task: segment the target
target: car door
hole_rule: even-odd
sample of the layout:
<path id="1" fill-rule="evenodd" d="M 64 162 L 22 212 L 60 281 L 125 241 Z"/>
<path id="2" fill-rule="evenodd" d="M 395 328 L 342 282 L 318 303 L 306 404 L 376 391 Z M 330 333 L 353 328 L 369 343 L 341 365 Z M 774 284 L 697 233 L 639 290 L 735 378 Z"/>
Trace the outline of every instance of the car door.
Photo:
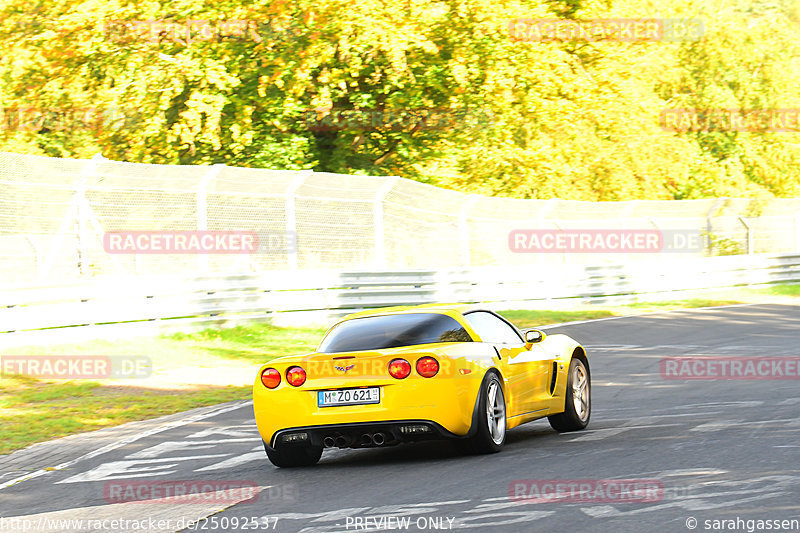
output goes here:
<path id="1" fill-rule="evenodd" d="M 518 330 L 502 318 L 488 311 L 473 311 L 464 315 L 472 328 L 480 337 L 482 341 L 494 345 L 501 360 L 500 366 L 504 367 L 509 389 L 508 408 L 510 416 L 517 416 L 548 408 L 550 375 L 555 356 L 547 353 L 541 345 L 537 344 L 527 347 Z"/>

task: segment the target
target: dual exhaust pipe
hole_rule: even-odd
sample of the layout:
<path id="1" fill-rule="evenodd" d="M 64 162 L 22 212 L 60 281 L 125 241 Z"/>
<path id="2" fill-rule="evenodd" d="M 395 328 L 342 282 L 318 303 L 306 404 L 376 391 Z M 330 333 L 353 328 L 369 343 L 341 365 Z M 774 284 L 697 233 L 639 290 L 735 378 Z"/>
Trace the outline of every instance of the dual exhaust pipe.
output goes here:
<path id="1" fill-rule="evenodd" d="M 361 446 L 381 446 L 386 442 L 386 438 L 384 434 L 379 432 L 374 434 L 363 434 L 360 439 Z M 349 443 L 345 437 L 340 435 L 335 437 L 331 436 L 326 436 L 323 440 L 323 446 L 326 448 L 336 447 L 341 448 L 347 448 Z"/>
<path id="2" fill-rule="evenodd" d="M 347 447 L 347 440 L 343 436 L 331 437 L 333 436 L 328 436 L 323 439 L 323 444 L 325 448 L 330 448 L 335 446 L 341 448 Z"/>
<path id="3" fill-rule="evenodd" d="M 363 434 L 361 437 L 361 446 L 369 446 L 373 445 L 378 446 L 382 446 L 386 440 L 384 434 L 379 432 L 374 434 Z"/>

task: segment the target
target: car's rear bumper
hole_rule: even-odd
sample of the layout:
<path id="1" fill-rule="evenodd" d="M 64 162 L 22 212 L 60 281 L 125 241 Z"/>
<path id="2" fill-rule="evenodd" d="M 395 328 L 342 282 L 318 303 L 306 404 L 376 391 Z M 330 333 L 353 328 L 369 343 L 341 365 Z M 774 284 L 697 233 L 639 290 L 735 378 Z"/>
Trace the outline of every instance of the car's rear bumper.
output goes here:
<path id="1" fill-rule="evenodd" d="M 327 407 L 320 407 L 317 400 L 319 388 L 306 385 L 296 388 L 283 383 L 274 390 L 268 390 L 258 380 L 254 385 L 253 398 L 255 420 L 263 441 L 271 445 L 275 442 L 275 435 L 289 428 L 307 428 L 344 427 L 360 424 L 391 424 L 399 420 L 422 420 L 435 424 L 450 434 L 466 436 L 472 423 L 472 417 L 483 374 L 474 372 L 464 376 L 436 376 L 430 379 L 412 376 L 401 381 L 390 379 L 357 381 L 353 380 L 346 381 L 347 388 L 365 386 L 380 387 L 380 402 L 375 404 Z"/>
<path id="2" fill-rule="evenodd" d="M 460 439 L 465 438 L 449 431 L 439 424 L 429 420 L 398 420 L 392 421 L 348 423 L 289 428 L 280 430 L 275 433 L 270 443 L 264 443 L 271 448 L 289 446 L 305 446 L 351 448 L 362 448 L 388 446 L 409 442 L 440 439 Z"/>

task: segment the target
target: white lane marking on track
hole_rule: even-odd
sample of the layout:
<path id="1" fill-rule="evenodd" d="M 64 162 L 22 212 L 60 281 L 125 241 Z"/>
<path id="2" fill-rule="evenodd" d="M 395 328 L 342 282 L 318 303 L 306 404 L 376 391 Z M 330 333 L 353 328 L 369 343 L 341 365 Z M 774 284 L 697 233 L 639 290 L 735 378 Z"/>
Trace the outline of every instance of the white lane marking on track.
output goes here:
<path id="1" fill-rule="evenodd" d="M 763 405 L 764 401 L 730 401 L 726 402 L 711 402 L 676 406 L 675 409 L 685 408 L 688 409 L 696 409 L 709 407 L 716 408 L 729 407 L 744 408 L 759 407 Z"/>
<path id="2" fill-rule="evenodd" d="M 679 498 L 666 500 L 662 503 L 635 509 L 619 509 L 612 505 L 585 506 L 581 510 L 590 516 L 598 517 L 635 515 L 672 508 L 680 508 L 691 511 L 697 511 L 734 506 L 752 501 L 761 501 L 773 497 L 796 493 L 800 480 L 797 476 L 775 475 L 737 480 L 720 480 L 702 481 L 686 486 Z M 690 469 L 667 471 L 653 474 L 661 478 L 671 475 L 697 475 L 702 476 L 727 474 L 727 471 L 715 470 Z M 721 500 L 721 498 L 737 497 L 747 495 L 752 497 L 745 498 Z"/>
<path id="3" fill-rule="evenodd" d="M 114 450 L 143 438 L 197 421 L 209 418 L 244 407 L 248 405 L 252 405 L 252 400 L 248 400 L 200 414 L 192 415 L 122 439 L 83 455 L 75 459 L 59 464 L 52 470 L 39 470 L 11 480 L 0 485 L 0 490 L 15 484 L 48 474 L 53 471 L 62 470 L 80 462 L 103 454 Z"/>
<path id="4" fill-rule="evenodd" d="M 194 441 L 171 441 L 163 442 L 126 456 L 126 459 L 146 459 L 155 457 L 178 451 L 199 450 L 218 447 L 223 444 L 243 442 L 258 442 L 252 437 L 247 438 L 234 438 L 222 440 Z"/>
<path id="5" fill-rule="evenodd" d="M 555 511 L 530 510 L 520 509 L 516 511 L 496 513 L 492 511 L 490 514 L 483 516 L 474 516 L 455 519 L 454 529 L 477 528 L 490 528 L 493 526 L 505 526 L 527 522 L 532 522 L 555 514 Z M 479 522 L 479 520 L 488 520 Z"/>
<path id="6" fill-rule="evenodd" d="M 640 345 L 623 345 L 619 344 L 605 345 L 598 345 L 584 344 L 583 346 L 588 350 L 595 350 L 612 351 L 633 349 L 637 349 L 643 347 Z"/>
<path id="7" fill-rule="evenodd" d="M 263 447 L 260 446 L 255 449 L 259 451 L 254 451 L 233 457 L 212 465 L 193 470 L 196 472 L 201 472 L 221 470 L 225 470 L 254 461 L 263 461 L 266 456 Z"/>
<path id="8" fill-rule="evenodd" d="M 653 415 L 647 415 L 637 418 L 627 420 L 623 419 L 610 419 L 604 418 L 602 419 L 604 423 L 622 422 L 624 426 L 637 425 L 647 425 L 653 422 L 659 421 L 666 418 L 675 418 L 688 417 L 697 418 L 697 413 L 675 413 L 677 414 Z M 723 413 L 723 411 L 715 411 L 711 412 L 704 412 L 703 415 L 706 416 Z"/>
<path id="9" fill-rule="evenodd" d="M 623 511 L 609 505 L 582 508 L 581 511 L 590 516 L 595 517 L 624 516 L 637 515 L 660 510 L 674 508 L 681 508 L 690 511 L 698 511 L 718 509 L 755 501 L 762 501 L 768 498 L 781 495 L 788 494 L 787 492 L 772 492 L 750 497 L 711 503 L 701 499 L 697 500 L 690 499 L 675 501 L 664 504 Z"/>
<path id="10" fill-rule="evenodd" d="M 593 430 L 589 430 L 583 431 L 584 435 L 570 439 L 566 442 L 574 443 L 572 442 L 580 442 L 600 440 L 628 431 L 632 428 L 613 428 Z"/>
<path id="11" fill-rule="evenodd" d="M 787 418 L 783 419 L 769 419 L 753 421 L 734 420 L 714 421 L 698 425 L 689 431 L 702 432 L 714 432 L 722 429 L 733 428 L 745 428 L 754 426 L 759 427 L 768 424 L 779 423 L 790 427 L 794 427 L 800 425 L 800 419 L 794 418 Z"/>
<path id="12" fill-rule="evenodd" d="M 606 424 L 622 424 L 623 426 L 640 425 L 646 425 L 652 422 L 660 421 L 662 419 L 689 417 L 694 418 L 698 418 L 698 413 L 694 412 L 690 413 L 676 413 L 657 415 L 643 415 L 642 417 L 629 419 L 625 418 L 607 418 L 599 415 L 598 411 L 592 411 L 593 418 L 601 419 Z M 703 411 L 702 416 L 708 416 L 724 413 L 724 411 Z"/>
<path id="13" fill-rule="evenodd" d="M 689 469 L 674 469 L 657 472 L 658 477 L 671 477 L 694 476 L 723 475 L 730 472 L 727 470 L 711 469 L 711 470 L 703 468 L 693 468 Z"/>
<path id="14" fill-rule="evenodd" d="M 473 500 L 451 500 L 447 501 L 435 502 L 427 503 L 423 503 L 407 504 L 406 507 L 426 507 L 430 506 L 451 505 L 457 505 L 471 502 Z"/>
<path id="15" fill-rule="evenodd" d="M 214 435 L 215 436 L 221 435 L 222 436 L 236 438 L 259 438 L 256 426 L 239 426 L 235 426 L 215 427 L 206 429 L 190 435 L 186 438 L 191 439 L 198 439 Z"/>
<path id="16" fill-rule="evenodd" d="M 641 425 L 636 425 L 612 428 L 608 428 L 592 430 L 584 430 L 582 436 L 576 437 L 568 440 L 568 443 L 600 440 L 620 434 L 631 430 L 638 429 L 660 427 L 667 427 L 678 426 L 682 424 L 663 424 Z"/>
<path id="17" fill-rule="evenodd" d="M 69 483 L 93 481 L 108 479 L 120 479 L 114 474 L 127 475 L 124 477 L 148 477 L 164 475 L 175 472 L 162 464 L 166 462 L 228 457 L 227 459 L 195 470 L 196 472 L 220 470 L 264 458 L 263 447 L 250 448 L 250 450 L 263 450 L 259 453 L 251 453 L 241 454 L 229 451 L 221 454 L 181 456 L 173 454 L 186 451 L 193 453 L 219 450 L 222 446 L 237 443 L 256 443 L 261 441 L 255 432 L 240 430 L 251 426 L 224 426 L 200 431 L 186 438 L 228 435 L 235 437 L 224 439 L 167 441 L 159 443 L 126 456 L 122 460 L 104 464 L 86 472 L 72 476 L 57 483 Z M 175 455 L 172 457 L 162 457 L 166 455 Z M 244 435 L 241 439 L 235 435 Z"/>
<path id="18" fill-rule="evenodd" d="M 223 454 L 201 455 L 154 459 L 124 460 L 105 463 L 87 472 L 77 474 L 55 483 L 57 484 L 111 480 L 147 477 L 170 474 L 176 472 L 170 468 L 176 467 L 180 461 L 184 461 L 228 457 L 228 453 Z"/>
<path id="19" fill-rule="evenodd" d="M 663 411 L 668 411 L 672 413 L 679 410 L 691 410 L 695 416 L 705 415 L 708 411 L 698 411 L 702 409 L 730 407 L 742 408 L 759 407 L 763 405 L 764 401 L 745 401 L 741 402 L 713 402 L 693 404 L 679 405 L 672 406 L 660 409 L 655 409 L 651 412 L 656 413 Z M 620 406 L 613 409 L 602 410 L 603 412 L 618 413 L 624 411 L 632 411 L 641 412 L 641 407 L 632 407 Z M 593 410 L 594 415 L 599 410 Z M 662 416 L 653 414 L 647 416 Z"/>
<path id="20" fill-rule="evenodd" d="M 25 475 L 30 473 L 30 471 L 24 471 L 20 470 L 18 471 L 12 471 L 0 474 L 0 481 L 4 478 L 10 477 L 15 475 L 19 477 L 21 475 Z"/>
<path id="21" fill-rule="evenodd" d="M 730 427 L 732 425 L 728 422 L 716 421 L 713 421 L 702 424 L 690 429 L 690 431 L 695 432 L 714 432 L 724 428 Z"/>
<path id="22" fill-rule="evenodd" d="M 310 520 L 314 522 L 323 522 L 327 520 L 337 520 L 346 518 L 348 516 L 352 516 L 369 511 L 372 507 L 359 507 L 355 508 L 346 508 L 328 512 L 310 513 L 295 512 L 274 514 L 270 515 L 271 518 L 283 519 L 306 520 Z"/>

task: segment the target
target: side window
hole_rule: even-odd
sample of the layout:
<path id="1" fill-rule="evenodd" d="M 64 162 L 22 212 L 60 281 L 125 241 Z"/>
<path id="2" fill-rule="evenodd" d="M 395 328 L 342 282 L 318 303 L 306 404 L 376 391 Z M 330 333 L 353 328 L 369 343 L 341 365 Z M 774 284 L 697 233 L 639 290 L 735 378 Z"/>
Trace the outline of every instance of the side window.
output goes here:
<path id="1" fill-rule="evenodd" d="M 487 312 L 478 311 L 463 315 L 467 321 L 484 342 L 499 344 L 522 344 L 523 340 L 514 329 L 502 320 L 492 314 Z"/>

